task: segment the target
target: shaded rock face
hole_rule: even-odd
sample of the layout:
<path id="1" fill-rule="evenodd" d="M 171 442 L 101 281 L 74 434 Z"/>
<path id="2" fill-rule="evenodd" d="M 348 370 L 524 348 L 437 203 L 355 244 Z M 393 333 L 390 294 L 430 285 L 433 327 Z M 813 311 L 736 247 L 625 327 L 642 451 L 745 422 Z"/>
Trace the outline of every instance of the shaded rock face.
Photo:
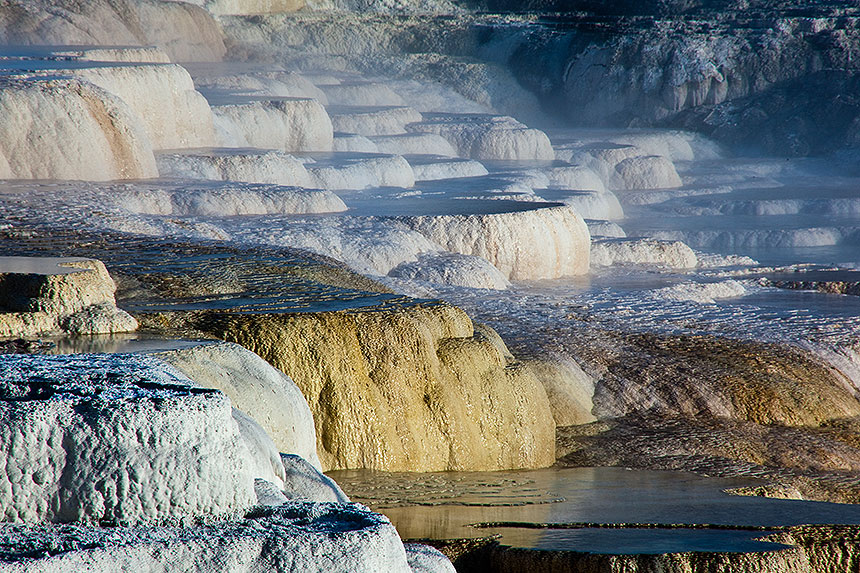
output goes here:
<path id="1" fill-rule="evenodd" d="M 786 345 L 739 341 L 706 336 L 609 333 L 594 329 L 568 340 L 584 370 L 596 379 L 592 412 L 599 421 L 590 424 L 558 428 L 557 452 L 561 466 L 616 466 L 698 472 L 710 476 L 763 478 L 778 485 L 755 494 L 846 502 L 860 500 L 860 483 L 855 476 L 860 464 L 860 449 L 856 437 L 860 408 L 855 383 L 844 373 L 828 363 L 829 358 Z"/>
<path id="2" fill-rule="evenodd" d="M 0 272 L 0 337 L 22 336 L 61 331 L 74 334 L 90 334 L 134 331 L 138 323 L 129 315 L 116 307 L 114 296 L 115 285 L 103 264 L 99 261 L 88 259 L 33 259 L 13 257 L 6 260 L 7 265 L 22 265 L 23 272 Z M 27 261 L 46 261 L 50 274 L 26 271 Z"/>
<path id="3" fill-rule="evenodd" d="M 296 500 L 307 500 L 319 502 L 327 502 L 346 503 L 350 500 L 335 481 L 321 473 L 319 469 L 310 464 L 305 458 L 292 454 L 281 454 L 281 459 L 285 472 L 285 477 L 283 490 L 286 498 Z"/>
<path id="4" fill-rule="evenodd" d="M 579 355 L 588 365 L 585 369 L 599 376 L 594 398 L 596 416 L 600 418 L 647 411 L 682 414 L 692 416 L 707 415 L 752 421 L 761 424 L 780 424 L 790 426 L 817 426 L 830 420 L 860 415 L 860 401 L 853 383 L 840 372 L 802 350 L 782 345 L 737 341 L 711 337 L 640 335 L 617 336 L 610 333 L 598 346 Z"/>
<path id="5" fill-rule="evenodd" d="M 232 417 L 230 401 L 223 394 L 193 387 L 189 381 L 153 358 L 130 355 L 65 355 L 57 356 L 0 356 L 0 446 L 5 462 L 0 498 L 4 521 L 20 521 L 112 523 L 161 522 L 222 516 L 244 510 L 254 504 L 253 479 L 248 466 L 248 453 Z"/>
<path id="6" fill-rule="evenodd" d="M 724 418 L 695 418 L 641 414 L 606 420 L 591 424 L 558 428 L 557 452 L 560 466 L 567 467 L 615 466 L 675 471 L 689 471 L 715 477 L 753 477 L 765 481 L 764 486 L 737 489 L 734 494 L 849 503 L 856 503 L 860 498 L 860 480 L 856 474 L 860 465 L 860 453 L 856 433 L 860 421 L 857 417 L 837 420 L 818 427 L 790 427 L 778 425 L 764 425 Z"/>
<path id="7" fill-rule="evenodd" d="M 572 552 L 544 551 L 513 548 L 492 544 L 479 547 L 456 561 L 459 571 L 492 572 L 549 571 L 561 573 L 621 573 L 633 571 L 671 573 L 691 573 L 697 571 L 728 571 L 740 573 L 796 571 L 810 572 L 849 571 L 857 568 L 859 534 L 857 526 L 834 526 L 820 525 L 788 527 L 769 536 L 765 530 L 762 535 L 766 541 L 785 543 L 793 546 L 768 551 L 745 553 L 719 553 L 701 552 L 631 555 L 607 555 Z"/>
<path id="8" fill-rule="evenodd" d="M 301 392 L 293 381 L 255 354 L 236 344 L 218 343 L 159 353 L 159 357 L 202 386 L 222 391 L 230 398 L 235 407 L 254 418 L 273 439 L 280 452 L 299 455 L 319 468 L 313 417 Z"/>
<path id="9" fill-rule="evenodd" d="M 713 105 L 705 105 L 690 109 L 666 120 L 665 124 L 702 133 L 736 149 L 744 151 L 782 156 L 802 156 L 824 154 L 844 148 L 856 148 L 860 143 L 860 102 L 856 95 L 860 89 L 860 75 L 855 71 L 827 69 L 796 79 L 779 82 L 759 93 Z"/>
<path id="10" fill-rule="evenodd" d="M 373 312 L 284 314 L 263 316 L 205 315 L 187 319 L 197 329 L 246 346 L 289 375 L 301 389 L 313 413 L 317 432 L 317 450 L 324 469 L 370 468 L 394 471 L 479 470 L 544 467 L 554 463 L 554 424 L 544 390 L 528 369 L 507 359 L 485 336 L 475 336 L 471 320 L 461 310 L 442 304 Z"/>
<path id="11" fill-rule="evenodd" d="M 404 548 L 395 529 L 385 517 L 356 504 L 326 504 L 303 502 L 291 502 L 279 507 L 258 508 L 246 519 L 220 522 L 199 528 L 128 527 L 94 528 L 79 526 L 7 526 L 0 531 L 0 572 L 56 573 L 85 570 L 94 572 L 139 571 L 182 572 L 191 569 L 206 571 L 220 570 L 241 573 L 275 569 L 315 572 L 370 573 L 380 571 L 411 573 Z"/>

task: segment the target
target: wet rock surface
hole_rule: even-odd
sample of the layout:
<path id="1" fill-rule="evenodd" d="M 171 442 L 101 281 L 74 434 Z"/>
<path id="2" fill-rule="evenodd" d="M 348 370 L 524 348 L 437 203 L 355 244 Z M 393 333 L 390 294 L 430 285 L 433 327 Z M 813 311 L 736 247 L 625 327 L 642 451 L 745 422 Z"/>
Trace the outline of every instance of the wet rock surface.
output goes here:
<path id="1" fill-rule="evenodd" d="M 0 262 L 0 337 L 28 336 L 63 332 L 71 334 L 95 334 L 134 331 L 137 327 L 137 321 L 126 312 L 117 308 L 114 297 L 115 285 L 103 264 L 98 260 L 74 258 L 51 258 L 1 257 Z"/>

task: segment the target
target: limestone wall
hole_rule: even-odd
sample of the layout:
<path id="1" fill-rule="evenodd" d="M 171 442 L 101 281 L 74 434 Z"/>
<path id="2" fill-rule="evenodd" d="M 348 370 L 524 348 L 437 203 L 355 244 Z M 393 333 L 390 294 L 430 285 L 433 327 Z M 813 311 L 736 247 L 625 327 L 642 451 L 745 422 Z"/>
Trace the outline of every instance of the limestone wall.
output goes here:
<path id="1" fill-rule="evenodd" d="M 324 469 L 369 468 L 394 471 L 485 470 L 544 467 L 554 463 L 554 422 L 544 390 L 528 369 L 507 359 L 485 336 L 475 336 L 471 319 L 459 309 L 441 303 L 394 310 L 344 313 L 310 313 L 256 316 L 223 315 L 200 318 L 195 326 L 252 350 L 289 375 L 301 389 L 313 413 L 317 434 L 317 449 Z"/>
<path id="2" fill-rule="evenodd" d="M 89 0 L 85 2 L 60 2 L 49 0 L 4 2 L 0 7 L 0 43 L 34 45 L 157 45 L 167 52 L 172 61 L 219 61 L 226 52 L 220 28 L 211 15 L 201 8 L 190 3 L 155 0 Z"/>
<path id="3" fill-rule="evenodd" d="M 140 120 L 147 132 L 154 149 L 166 149 L 215 146 L 215 135 L 212 113 L 204 97 L 195 90 L 191 77 L 185 69 L 175 64 L 140 64 L 136 65 L 90 67 L 74 70 L 75 74 L 114 94 L 123 100 Z"/>
<path id="4" fill-rule="evenodd" d="M 104 180 L 155 177 L 157 172 L 148 136 L 139 120 L 122 101 L 90 83 L 73 79 L 51 78 L 26 78 L 0 80 L 0 178 Z"/>
<path id="5" fill-rule="evenodd" d="M 588 273 L 590 258 L 590 235 L 582 218 L 572 208 L 563 206 L 496 214 L 424 216 L 404 217 L 398 219 L 448 250 L 487 259 L 508 278 L 516 280 L 546 279 Z"/>

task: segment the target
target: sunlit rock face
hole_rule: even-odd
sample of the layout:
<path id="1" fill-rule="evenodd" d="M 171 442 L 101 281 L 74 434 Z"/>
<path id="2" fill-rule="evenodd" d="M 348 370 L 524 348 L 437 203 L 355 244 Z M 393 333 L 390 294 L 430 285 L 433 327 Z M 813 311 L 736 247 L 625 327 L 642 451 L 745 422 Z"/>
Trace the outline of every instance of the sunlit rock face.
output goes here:
<path id="1" fill-rule="evenodd" d="M 548 137 L 543 132 L 526 126 L 510 117 L 482 115 L 449 115 L 428 115 L 425 121 L 407 126 L 407 130 L 439 134 L 453 145 L 459 156 L 476 159 L 525 160 L 548 160 L 556 157 Z"/>
<path id="2" fill-rule="evenodd" d="M 389 276 L 398 278 L 444 285 L 450 285 L 485 289 L 502 290 L 507 288 L 510 284 L 503 274 L 485 259 L 475 256 L 444 252 L 423 254 L 419 256 L 417 262 L 403 262 L 389 272 Z"/>
<path id="3" fill-rule="evenodd" d="M 379 149 L 375 143 L 363 135 L 336 133 L 333 140 L 332 150 L 336 152 L 359 153 L 378 153 Z"/>
<path id="4" fill-rule="evenodd" d="M 233 420 L 229 399 L 218 392 L 194 389 L 188 380 L 152 358 L 129 355 L 70 355 L 62 356 L 3 356 L 0 383 L 0 445 L 7 463 L 0 498 L 4 521 L 29 521 L 111 523 L 162 522 L 187 518 L 209 518 L 244 510 L 254 503 L 253 478 L 247 466 L 248 453 Z"/>
<path id="5" fill-rule="evenodd" d="M 616 195 L 611 192 L 579 191 L 559 191 L 555 193 L 541 193 L 555 201 L 562 202 L 572 208 L 585 219 L 598 220 L 619 220 L 624 218 L 624 211 Z"/>
<path id="6" fill-rule="evenodd" d="M 230 398 L 235 407 L 249 415 L 258 422 L 274 441 L 279 451 L 288 454 L 297 454 L 318 468 L 319 462 L 316 451 L 316 437 L 312 415 L 300 390 L 292 380 L 253 353 L 236 344 L 221 343 L 196 346 L 191 348 L 160 353 L 159 357 L 173 366 L 200 385 L 222 391 Z"/>
<path id="7" fill-rule="evenodd" d="M 308 502 L 289 502 L 281 507 L 258 507 L 250 518 L 223 521 L 203 527 L 116 527 L 106 528 L 75 526 L 54 527 L 20 526 L 3 528 L 0 571 L 12 573 L 22 572 L 59 573 L 63 571 L 89 570 L 95 573 L 112 573 L 119 570 L 177 573 L 191 569 L 248 573 L 281 566 L 314 573 L 371 573 L 381 571 L 396 573 L 412 573 L 405 550 L 395 529 L 385 517 L 357 504 L 323 504 Z M 64 549 L 58 555 L 52 552 L 57 546 Z M 451 569 L 436 569 L 443 573 Z"/>
<path id="8" fill-rule="evenodd" d="M 608 190 L 625 190 L 675 188 L 682 186 L 682 182 L 673 162 L 672 156 L 688 157 L 685 149 L 679 149 L 671 143 L 654 139 L 655 141 L 644 140 L 645 148 L 630 144 L 605 141 L 566 143 L 556 147 L 556 158 L 576 164 L 580 164 L 598 175 Z M 663 154 L 652 154 L 655 149 Z M 680 144 L 685 144 L 685 140 L 680 140 Z"/>
<path id="9" fill-rule="evenodd" d="M 157 173 L 149 137 L 140 121 L 123 101 L 90 83 L 74 79 L 29 77 L 16 79 L 11 77 L 0 82 L 0 178 L 72 179 L 101 180 L 154 177 Z"/>
<path id="10" fill-rule="evenodd" d="M 682 183 L 673 163 L 663 156 L 640 156 L 624 159 L 615 165 L 610 185 L 613 189 L 640 189 L 671 188 L 680 187 Z"/>
<path id="11" fill-rule="evenodd" d="M 437 134 L 422 133 L 371 137 L 379 152 L 406 155 L 411 154 L 434 155 L 448 157 L 456 157 L 456 151 L 448 141 Z"/>
<path id="12" fill-rule="evenodd" d="M 101 261 L 86 259 L 45 259 L 21 257 L 0 258 L 0 336 L 28 336 L 58 332 L 74 334 L 92 334 L 134 331 L 138 323 L 130 315 L 116 307 L 114 296 L 116 286 Z"/>
<path id="13" fill-rule="evenodd" d="M 71 3 L 48 0 L 37 0 L 30 2 L 9 2 L 0 7 L 0 43 L 34 45 L 101 45 L 106 46 L 129 45 L 156 45 L 166 51 L 172 61 L 219 61 L 226 51 L 221 30 L 211 15 L 201 8 L 185 2 L 166 2 L 154 0 L 121 0 L 114 2 L 99 0 L 88 2 Z"/>
<path id="14" fill-rule="evenodd" d="M 331 151 L 333 140 L 332 122 L 323 106 L 317 100 L 305 98 L 281 98 L 241 103 L 227 103 L 214 105 L 212 109 L 215 117 L 215 124 L 220 144 L 227 147 L 252 147 L 288 151 Z"/>
<path id="15" fill-rule="evenodd" d="M 364 107 L 344 107 L 330 108 L 332 124 L 335 131 L 345 133 L 353 133 L 368 136 L 388 136 L 406 133 L 408 125 L 422 121 L 422 114 L 409 107 L 387 107 L 376 108 Z"/>
<path id="16" fill-rule="evenodd" d="M 414 172 L 409 164 L 402 156 L 377 154 L 373 155 L 365 155 L 359 154 L 348 157 L 333 158 L 329 160 L 321 159 L 305 165 L 313 187 L 336 190 L 357 190 L 380 187 L 399 187 L 408 188 L 413 186 L 415 182 Z"/>
<path id="17" fill-rule="evenodd" d="M 591 246 L 591 264 L 596 267 L 626 264 L 652 264 L 672 268 L 686 269 L 696 267 L 698 260 L 693 250 L 683 242 L 677 241 L 665 241 L 650 239 L 617 238 L 595 240 Z"/>
<path id="18" fill-rule="evenodd" d="M 470 177 L 479 177 L 489 175 L 487 170 L 479 161 L 460 159 L 451 159 L 443 157 L 410 157 L 408 161 L 412 167 L 416 181 L 428 181 Z"/>
<path id="19" fill-rule="evenodd" d="M 254 14 L 292 12 L 303 8 L 306 4 L 304 0 L 193 0 L 189 3 L 200 5 L 213 14 L 218 15 Z"/>
<path id="20" fill-rule="evenodd" d="M 282 314 L 263 316 L 213 316 L 204 319 L 188 318 L 189 323 L 252 350 L 290 376 L 301 389 L 313 413 L 317 434 L 317 450 L 324 469 L 372 468 L 394 471 L 480 470 L 543 467 L 554 463 L 554 425 L 544 389 L 527 368 L 511 362 L 484 336 L 475 336 L 471 320 L 459 309 L 441 304 L 375 312 Z"/>
<path id="21" fill-rule="evenodd" d="M 522 280 L 553 278 L 588 273 L 590 258 L 590 236 L 582 217 L 568 207 L 550 207 L 506 213 L 465 215 L 418 216 L 397 218 L 402 222 L 450 251 L 482 257 L 489 261 L 509 279 Z"/>
<path id="22" fill-rule="evenodd" d="M 311 178 L 301 161 L 281 151 L 248 149 L 217 148 L 212 149 L 172 151 L 155 154 L 160 176 L 189 179 L 200 179 L 220 181 L 235 181 L 305 187 L 311 187 Z"/>
<path id="23" fill-rule="evenodd" d="M 139 119 L 146 130 L 152 145 L 155 149 L 167 149 L 214 146 L 216 140 L 211 110 L 205 99 L 194 87 L 193 81 L 185 69 L 176 64 L 144 65 L 129 64 L 118 66 L 98 66 L 75 69 L 69 71 L 121 98 Z"/>

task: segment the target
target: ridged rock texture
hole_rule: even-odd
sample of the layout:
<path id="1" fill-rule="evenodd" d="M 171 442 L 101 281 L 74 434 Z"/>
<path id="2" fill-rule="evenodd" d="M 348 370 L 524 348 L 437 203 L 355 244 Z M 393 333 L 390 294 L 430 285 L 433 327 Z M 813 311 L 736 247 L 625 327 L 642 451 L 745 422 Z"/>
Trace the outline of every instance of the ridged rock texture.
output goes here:
<path id="1" fill-rule="evenodd" d="M 197 388 L 179 374 L 154 358 L 131 355 L 96 355 L 0 356 L 0 446 L 4 467 L 0 484 L 0 503 L 4 521 L 112 523 L 165 522 L 213 518 L 247 510 L 255 501 L 248 451 L 233 420 L 229 399 L 218 391 Z"/>
<path id="2" fill-rule="evenodd" d="M 590 258 L 590 237 L 588 229 L 582 217 L 569 207 L 560 206 L 505 213 L 490 214 L 399 217 L 398 220 L 450 251 L 479 256 L 489 261 L 507 278 L 514 280 L 530 280 L 555 278 L 588 273 Z"/>
<path id="3" fill-rule="evenodd" d="M 22 79 L 8 77 L 0 80 L 0 178 L 110 180 L 114 179 L 155 177 L 157 172 L 149 138 L 142 123 L 119 98 L 90 83 L 70 78 L 43 78 L 29 77 Z M 40 142 L 34 148 L 33 141 Z"/>
<path id="4" fill-rule="evenodd" d="M 114 296 L 115 285 L 102 262 L 90 259 L 64 259 L 11 257 L 4 260 L 0 259 L 0 336 L 5 337 L 34 335 L 55 332 L 64 332 L 72 334 L 97 334 L 133 331 L 138 327 L 136 320 L 127 313 L 116 307 Z M 10 271 L 3 273 L 4 267 Z"/>
<path id="5" fill-rule="evenodd" d="M 333 142 L 333 133 L 332 122 L 324 107 L 317 100 L 305 98 L 287 98 L 241 103 L 232 103 L 212 106 L 221 145 L 236 147 L 254 147 L 287 151 L 331 151 Z"/>
<path id="6" fill-rule="evenodd" d="M 366 468 L 396 471 L 483 470 L 545 467 L 555 462 L 553 417 L 543 388 L 527 368 L 508 359 L 486 336 L 475 334 L 471 319 L 457 308 L 442 303 L 379 311 L 252 315 L 206 314 L 191 320 L 194 327 L 224 339 L 242 344 L 290 376 L 299 385 L 313 413 L 317 432 L 317 450 L 324 469 Z"/>
<path id="7" fill-rule="evenodd" d="M 212 113 L 204 97 L 195 90 L 191 77 L 183 67 L 175 64 L 127 64 L 123 65 L 97 66 L 69 70 L 74 74 L 85 79 L 122 99 L 144 126 L 154 149 L 167 149 L 215 146 L 215 135 Z"/>
<path id="8" fill-rule="evenodd" d="M 226 51 L 220 28 L 211 15 L 199 7 L 186 2 L 168 2 L 156 0 L 92 0 L 84 2 L 69 2 L 58 0 L 13 0 L 0 5 L 0 43 L 34 45 L 102 45 L 106 46 L 129 45 L 157 45 L 167 52 L 172 61 L 219 61 Z"/>

